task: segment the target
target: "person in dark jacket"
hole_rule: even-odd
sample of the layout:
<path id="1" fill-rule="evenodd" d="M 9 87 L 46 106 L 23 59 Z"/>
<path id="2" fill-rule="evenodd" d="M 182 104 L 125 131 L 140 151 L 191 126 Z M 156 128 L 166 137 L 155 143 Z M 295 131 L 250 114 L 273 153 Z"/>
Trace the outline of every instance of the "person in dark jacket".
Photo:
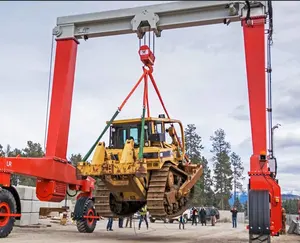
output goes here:
<path id="1" fill-rule="evenodd" d="M 181 229 L 181 224 L 183 228 L 184 230 L 185 220 L 184 222 L 184 217 L 182 214 L 179 219 L 179 229 Z"/>
<path id="2" fill-rule="evenodd" d="M 199 213 L 200 217 L 200 220 L 203 227 L 203 225 L 204 223 L 206 227 L 206 211 L 204 207 L 202 206 Z"/>
<path id="3" fill-rule="evenodd" d="M 211 221 L 212 226 L 215 226 L 216 220 L 216 215 L 217 213 L 214 207 L 213 205 L 210 211 Z"/>
<path id="4" fill-rule="evenodd" d="M 237 226 L 237 214 L 238 212 L 235 206 L 231 211 L 232 215 L 232 220 L 233 228 L 236 228 Z"/>

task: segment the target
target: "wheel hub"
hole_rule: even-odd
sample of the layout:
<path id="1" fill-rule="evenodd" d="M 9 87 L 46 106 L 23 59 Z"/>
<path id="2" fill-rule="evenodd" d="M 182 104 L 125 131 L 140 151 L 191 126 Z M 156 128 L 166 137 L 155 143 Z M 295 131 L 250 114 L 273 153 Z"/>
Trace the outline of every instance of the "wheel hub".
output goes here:
<path id="1" fill-rule="evenodd" d="M 88 218 L 87 221 L 88 224 L 91 225 L 92 225 L 95 219 L 93 218 Z M 87 216 L 94 216 L 94 211 L 91 209 L 90 209 L 87 214 Z"/>
<path id="2" fill-rule="evenodd" d="M 10 214 L 10 209 L 9 205 L 5 202 L 1 202 L 0 205 L 0 215 L 3 214 Z M 9 216 L 0 216 L 0 227 L 1 227 L 5 226 L 8 222 L 9 220 Z"/>

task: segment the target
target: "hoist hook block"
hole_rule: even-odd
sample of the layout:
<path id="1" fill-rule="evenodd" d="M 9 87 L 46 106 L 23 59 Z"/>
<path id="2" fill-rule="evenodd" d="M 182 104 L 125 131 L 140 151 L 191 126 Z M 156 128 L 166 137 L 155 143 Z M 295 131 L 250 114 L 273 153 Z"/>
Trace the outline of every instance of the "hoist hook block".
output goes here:
<path id="1" fill-rule="evenodd" d="M 155 57 L 153 53 L 150 49 L 148 45 L 142 45 L 139 49 L 139 53 L 140 59 L 143 63 L 145 65 L 149 67 L 154 65 Z"/>

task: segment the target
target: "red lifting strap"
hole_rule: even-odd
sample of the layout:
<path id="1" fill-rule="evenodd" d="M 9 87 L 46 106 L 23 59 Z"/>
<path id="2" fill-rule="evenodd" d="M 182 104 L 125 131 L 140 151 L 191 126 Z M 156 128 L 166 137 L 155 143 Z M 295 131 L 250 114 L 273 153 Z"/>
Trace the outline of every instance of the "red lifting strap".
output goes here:
<path id="1" fill-rule="evenodd" d="M 135 85 L 131 91 L 122 103 L 119 108 L 119 111 L 121 111 L 123 107 L 142 81 L 143 79 L 144 81 L 144 87 L 143 104 L 147 109 L 147 116 L 150 117 L 149 97 L 148 94 L 148 78 L 150 78 L 150 80 L 154 88 L 162 106 L 164 111 L 170 120 L 170 116 L 166 108 L 160 93 L 153 76 L 152 74 L 155 57 L 153 53 L 150 49 L 148 45 L 142 45 L 140 48 L 138 54 L 139 52 L 140 59 L 145 66 L 143 68 L 143 74 Z M 183 149 L 182 144 L 175 130 L 175 135 L 181 149 Z M 185 158 L 189 163 L 189 158 L 185 154 Z"/>

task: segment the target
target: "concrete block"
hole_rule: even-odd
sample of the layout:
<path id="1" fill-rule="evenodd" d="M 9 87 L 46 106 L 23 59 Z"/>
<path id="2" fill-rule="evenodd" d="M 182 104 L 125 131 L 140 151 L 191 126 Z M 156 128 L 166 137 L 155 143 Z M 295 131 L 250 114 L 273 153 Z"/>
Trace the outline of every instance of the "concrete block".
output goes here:
<path id="1" fill-rule="evenodd" d="M 49 202 L 35 201 L 31 201 L 32 206 L 31 207 L 31 212 L 34 213 L 38 213 L 40 212 L 40 208 L 43 207 L 47 207 L 49 206 Z"/>
<path id="2" fill-rule="evenodd" d="M 21 186 L 17 186 L 16 189 L 19 195 L 21 201 L 22 200 L 32 200 L 32 192 L 33 188 L 31 187 Z"/>
<path id="3" fill-rule="evenodd" d="M 20 226 L 26 226 L 30 224 L 31 214 L 32 213 L 22 213 L 21 218 L 20 220 L 16 220 L 15 223 L 15 225 Z"/>
<path id="4" fill-rule="evenodd" d="M 39 223 L 39 213 L 31 213 L 30 218 L 30 225 L 34 225 Z"/>
<path id="5" fill-rule="evenodd" d="M 289 234 L 293 234 L 297 227 L 297 223 L 294 219 L 291 223 L 291 224 L 287 232 Z"/>
<path id="6" fill-rule="evenodd" d="M 22 215 L 24 213 L 31 213 L 32 205 L 32 201 L 30 200 L 20 200 L 21 202 L 21 211 Z"/>
<path id="7" fill-rule="evenodd" d="M 52 208 L 60 208 L 61 206 L 61 204 L 56 202 L 49 202 L 49 207 Z"/>
<path id="8" fill-rule="evenodd" d="M 32 191 L 32 200 L 35 201 L 39 201 L 39 200 L 36 195 L 36 191 L 35 187 Z"/>

